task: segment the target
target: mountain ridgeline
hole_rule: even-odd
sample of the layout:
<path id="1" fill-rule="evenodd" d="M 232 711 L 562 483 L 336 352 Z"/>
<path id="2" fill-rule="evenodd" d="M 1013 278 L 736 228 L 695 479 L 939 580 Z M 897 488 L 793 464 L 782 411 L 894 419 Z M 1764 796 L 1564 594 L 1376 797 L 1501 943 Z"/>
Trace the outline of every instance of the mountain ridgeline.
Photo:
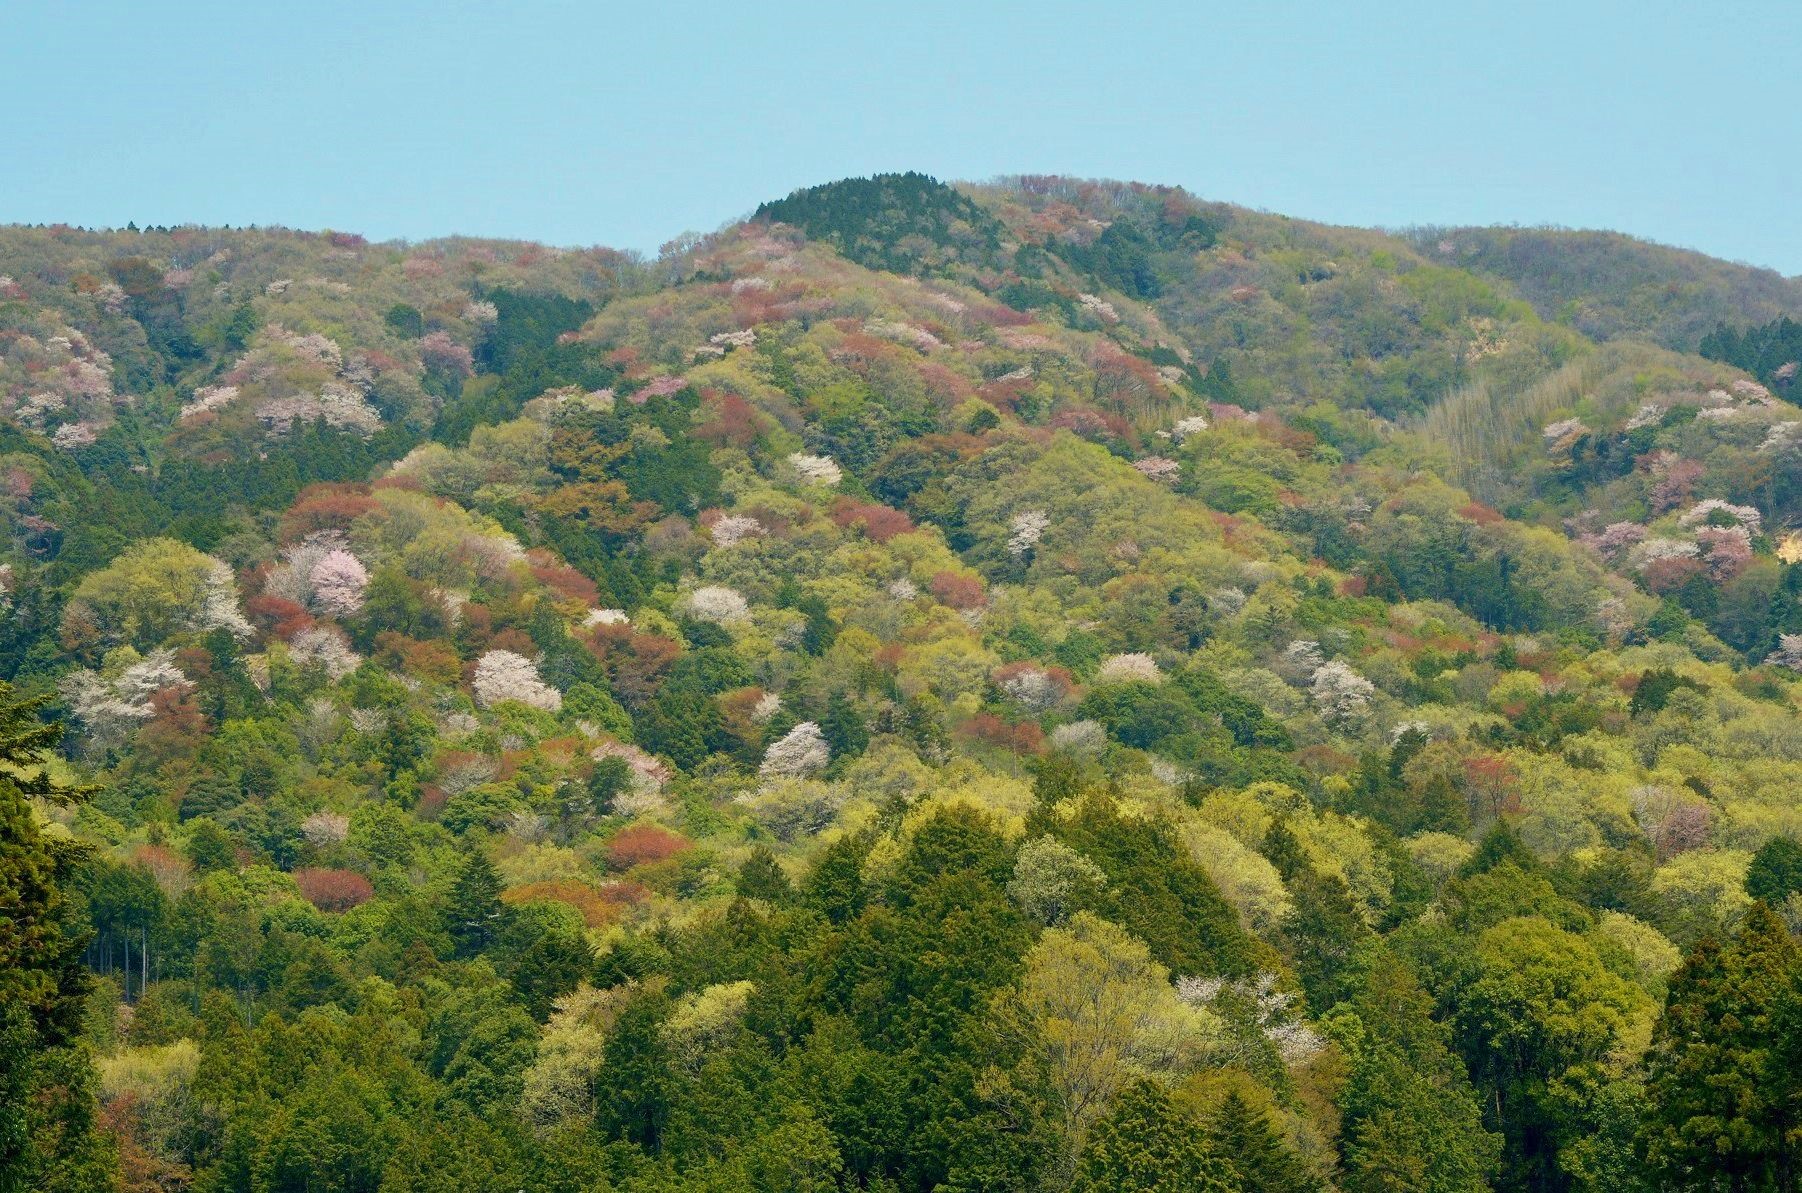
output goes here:
<path id="1" fill-rule="evenodd" d="M 902 173 L 804 189 L 658 256 L 459 238 L 410 245 L 280 229 L 0 227 L 0 1190 L 266 1192 L 1263 1190 L 1269 1191 L 1794 1189 L 1802 1098 L 1802 532 L 1802 284 L 1620 235 L 1533 229 L 1342 229 L 1200 200 L 1177 188 L 1028 176 L 960 186 Z"/>

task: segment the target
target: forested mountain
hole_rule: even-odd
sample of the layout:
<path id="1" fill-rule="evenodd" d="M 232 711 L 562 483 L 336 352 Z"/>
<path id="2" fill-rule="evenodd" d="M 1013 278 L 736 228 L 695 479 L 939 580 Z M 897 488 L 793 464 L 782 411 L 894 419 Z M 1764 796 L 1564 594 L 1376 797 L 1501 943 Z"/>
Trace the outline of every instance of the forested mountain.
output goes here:
<path id="1" fill-rule="evenodd" d="M 1792 281 L 1611 235 L 1464 229 L 1401 236 L 1257 214 L 1167 188 L 1029 176 L 964 187 L 898 174 L 803 190 L 656 257 L 472 239 L 397 245 L 285 230 L 0 228 L 0 910 L 0 1190 L 388 1191 L 1789 1189 L 1798 1177 L 1802 986 L 1802 551 Z"/>

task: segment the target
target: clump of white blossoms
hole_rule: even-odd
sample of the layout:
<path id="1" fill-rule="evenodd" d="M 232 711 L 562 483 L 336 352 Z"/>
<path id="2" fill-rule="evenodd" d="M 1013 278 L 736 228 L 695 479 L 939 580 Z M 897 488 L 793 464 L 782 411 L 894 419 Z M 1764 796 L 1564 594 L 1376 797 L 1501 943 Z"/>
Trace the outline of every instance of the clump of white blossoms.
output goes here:
<path id="1" fill-rule="evenodd" d="M 773 777 L 801 777 L 823 769 L 830 763 L 830 749 L 817 723 L 809 721 L 799 723 L 785 735 L 769 746 L 760 768 L 760 774 Z"/>
<path id="2" fill-rule="evenodd" d="M 301 829 L 308 842 L 317 848 L 343 842 L 348 838 L 350 820 L 347 815 L 327 810 L 323 810 L 312 813 L 301 822 Z"/>
<path id="3" fill-rule="evenodd" d="M 743 622 L 749 619 L 750 613 L 746 599 L 734 589 L 723 586 L 711 585 L 695 589 L 683 603 L 683 609 L 695 619 L 723 625 Z"/>
<path id="4" fill-rule="evenodd" d="M 1367 711 L 1376 690 L 1374 686 L 1341 660 L 1332 660 L 1315 669 L 1310 687 L 1310 695 L 1326 720 L 1343 722 L 1355 719 Z"/>
<path id="5" fill-rule="evenodd" d="M 1325 661 L 1325 657 L 1318 642 L 1311 640 L 1296 640 L 1285 649 L 1282 659 L 1294 679 L 1293 671 L 1310 677 Z"/>
<path id="6" fill-rule="evenodd" d="M 1113 304 L 1093 294 L 1083 293 L 1078 295 L 1078 301 L 1082 308 L 1103 320 L 1111 323 L 1119 321 L 1119 315 Z"/>
<path id="7" fill-rule="evenodd" d="M 204 593 L 198 628 L 223 630 L 237 638 L 246 639 L 254 636 L 255 630 L 239 608 L 237 587 L 230 567 L 222 561 L 214 560 L 204 583 Z"/>
<path id="8" fill-rule="evenodd" d="M 348 548 L 348 543 L 342 532 L 322 531 L 309 536 L 284 552 L 282 563 L 270 572 L 265 583 L 266 592 L 292 601 L 314 611 L 340 617 L 353 615 L 360 610 L 369 575 L 361 562 Z"/>
<path id="9" fill-rule="evenodd" d="M 358 389 L 340 382 L 327 381 L 317 394 L 279 398 L 265 403 L 257 410 L 257 417 L 274 435 L 287 435 L 298 425 L 303 427 L 321 418 L 334 429 L 349 430 L 367 437 L 382 427 L 381 416 Z"/>
<path id="10" fill-rule="evenodd" d="M 1389 742 L 1392 746 L 1409 734 L 1415 734 L 1425 738 L 1431 738 L 1433 734 L 1433 726 L 1428 722 L 1421 720 L 1410 720 L 1399 723 L 1392 727 L 1387 736 Z"/>
<path id="11" fill-rule="evenodd" d="M 1599 601 L 1596 612 L 1597 621 L 1605 633 L 1612 638 L 1618 638 L 1632 629 L 1635 623 L 1630 610 L 1625 601 L 1617 597 L 1608 597 Z"/>
<path id="12" fill-rule="evenodd" d="M 1779 647 L 1764 660 L 1766 664 L 1781 666 L 1798 671 L 1802 671 L 1802 634 L 1781 634 L 1779 638 Z"/>
<path id="13" fill-rule="evenodd" d="M 721 349 L 750 348 L 755 346 L 757 339 L 756 330 L 746 329 L 737 331 L 718 333 L 710 337 L 710 345 Z"/>
<path id="14" fill-rule="evenodd" d="M 1010 535 L 1007 545 L 1008 553 L 1017 556 L 1023 556 L 1035 548 L 1050 525 L 1049 517 L 1046 511 L 1034 508 L 1016 513 L 1010 524 Z"/>
<path id="15" fill-rule="evenodd" d="M 62 450 L 73 450 L 91 445 L 97 441 L 98 435 L 95 424 L 90 422 L 76 422 L 62 425 L 52 434 L 51 439 L 54 446 Z"/>
<path id="16" fill-rule="evenodd" d="M 830 457 L 797 452 L 789 455 L 786 460 L 804 483 L 835 487 L 842 479 L 842 470 Z"/>
<path id="17" fill-rule="evenodd" d="M 1699 555 L 1700 549 L 1697 543 L 1663 537 L 1646 538 L 1629 552 L 1629 563 L 1637 570 L 1643 570 L 1652 564 L 1669 559 L 1693 558 Z"/>
<path id="18" fill-rule="evenodd" d="M 1207 429 L 1208 424 L 1206 419 L 1200 416 L 1190 416 L 1177 421 L 1172 427 L 1170 433 L 1173 440 L 1180 444 L 1191 436 Z"/>
<path id="19" fill-rule="evenodd" d="M 1178 462 L 1167 457 L 1151 456 L 1133 462 L 1132 467 L 1149 479 L 1165 483 L 1173 482 L 1180 477 L 1181 467 Z"/>
<path id="20" fill-rule="evenodd" d="M 91 670 L 74 671 L 60 681 L 57 688 L 97 749 L 121 744 L 131 731 L 154 715 L 151 698 L 164 689 L 185 689 L 192 684 L 175 663 L 172 650 L 160 649 L 124 668 L 110 683 Z"/>
<path id="21" fill-rule="evenodd" d="M 888 595 L 898 600 L 910 601 L 918 597 L 919 593 L 917 585 L 910 579 L 906 577 L 901 577 L 891 582 L 887 588 Z"/>
<path id="22" fill-rule="evenodd" d="M 1100 753 L 1107 745 L 1106 730 L 1101 724 L 1093 720 L 1082 720 L 1056 726 L 1049 737 L 1051 747 L 1060 752 L 1079 755 L 1090 755 Z"/>
<path id="23" fill-rule="evenodd" d="M 756 723 L 761 724 L 766 723 L 776 715 L 782 708 L 782 701 L 780 695 L 774 692 L 765 692 L 757 701 L 751 711 L 751 719 Z"/>
<path id="24" fill-rule="evenodd" d="M 290 644 L 291 657 L 301 666 L 317 665 L 321 667 L 332 681 L 336 681 L 353 672 L 362 663 L 362 658 L 352 650 L 341 631 L 329 626 L 315 626 L 302 631 L 294 637 Z"/>
<path id="25" fill-rule="evenodd" d="M 1761 453 L 1767 454 L 1788 455 L 1802 452 L 1802 422 L 1792 421 L 1784 421 L 1772 425 L 1767 431 L 1766 436 L 1759 449 Z"/>
<path id="26" fill-rule="evenodd" d="M 716 546 L 727 549 L 749 538 L 765 534 L 765 528 L 756 518 L 742 515 L 723 515 L 711 526 L 711 536 Z"/>
<path id="27" fill-rule="evenodd" d="M 1226 586 L 1212 591 L 1208 595 L 1208 600 L 1212 606 L 1229 615 L 1238 613 L 1244 606 L 1248 599 L 1247 594 L 1241 589 L 1235 586 Z"/>
<path id="28" fill-rule="evenodd" d="M 387 724 L 388 715 L 386 710 L 379 708 L 352 708 L 349 712 L 349 719 L 353 727 L 360 733 L 369 734 L 378 732 Z"/>
<path id="29" fill-rule="evenodd" d="M 1031 711 L 1044 712 L 1061 702 L 1065 694 L 1064 689 L 1051 674 L 1037 667 L 1025 667 L 1001 680 L 1000 686 L 1007 695 Z"/>
<path id="30" fill-rule="evenodd" d="M 315 604 L 323 611 L 338 617 L 348 617 L 360 611 L 369 580 L 368 573 L 358 558 L 348 550 L 340 548 L 327 552 L 311 569 L 310 578 Z"/>
<path id="31" fill-rule="evenodd" d="M 928 352 L 944 346 L 943 341 L 925 329 L 905 322 L 875 319 L 865 321 L 864 330 L 870 334 L 913 347 L 922 352 Z"/>
<path id="32" fill-rule="evenodd" d="M 513 652 L 504 650 L 492 650 L 483 655 L 477 664 L 472 685 L 478 702 L 485 709 L 506 701 L 514 701 L 546 711 L 555 711 L 561 708 L 562 696 L 557 690 L 545 685 L 533 661 Z"/>
<path id="33" fill-rule="evenodd" d="M 1549 447 L 1555 448 L 1567 448 L 1582 436 L 1590 433 L 1589 429 L 1580 419 L 1571 418 L 1552 422 L 1545 426 L 1542 433 Z"/>
<path id="34" fill-rule="evenodd" d="M 604 625 L 629 624 L 629 617 L 623 610 L 615 609 L 596 609 L 588 612 L 583 621 L 583 627 L 590 628 Z"/>
<path id="35" fill-rule="evenodd" d="M 1293 1065 L 1306 1061 L 1321 1050 L 1326 1041 L 1302 1020 L 1293 994 L 1277 990 L 1275 974 L 1264 972 L 1254 977 L 1229 982 L 1220 978 L 1182 977 L 1175 982 L 1179 998 L 1193 1006 L 1212 1008 L 1223 995 L 1238 1001 L 1250 1012 L 1260 1031 L 1286 1064 Z"/>
<path id="36" fill-rule="evenodd" d="M 192 400 L 181 408 L 178 418 L 185 421 L 205 413 L 220 409 L 236 400 L 240 392 L 239 387 L 232 385 L 206 386 L 195 390 Z"/>
<path id="37" fill-rule="evenodd" d="M 1730 517 L 1741 526 L 1755 533 L 1760 529 L 1763 514 L 1753 506 L 1737 505 L 1718 498 L 1709 498 L 1699 502 L 1679 517 L 1679 525 L 1686 527 L 1693 527 L 1708 521 L 1717 513 Z"/>
<path id="38" fill-rule="evenodd" d="M 1095 682 L 1103 684 L 1137 682 L 1161 683 L 1163 675 L 1156 661 L 1148 654 L 1136 652 L 1115 655 L 1105 660 L 1096 671 Z"/>

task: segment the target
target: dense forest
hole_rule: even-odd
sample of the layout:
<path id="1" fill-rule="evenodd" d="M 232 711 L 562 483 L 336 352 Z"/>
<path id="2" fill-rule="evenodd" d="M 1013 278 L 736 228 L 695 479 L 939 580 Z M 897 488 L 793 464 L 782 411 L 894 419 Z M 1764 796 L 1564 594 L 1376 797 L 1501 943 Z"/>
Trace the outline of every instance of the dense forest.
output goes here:
<path id="1" fill-rule="evenodd" d="M 1802 284 L 1619 236 L 1516 229 L 1363 230 L 1315 225 L 1148 186 L 1032 176 L 955 187 L 915 174 L 848 180 L 794 194 L 656 256 L 465 239 L 409 244 L 280 229 L 0 227 L 0 1193 L 902 1191 L 1795 1190 L 1802 1164 L 1802 409 L 1789 399 L 1802 355 Z"/>

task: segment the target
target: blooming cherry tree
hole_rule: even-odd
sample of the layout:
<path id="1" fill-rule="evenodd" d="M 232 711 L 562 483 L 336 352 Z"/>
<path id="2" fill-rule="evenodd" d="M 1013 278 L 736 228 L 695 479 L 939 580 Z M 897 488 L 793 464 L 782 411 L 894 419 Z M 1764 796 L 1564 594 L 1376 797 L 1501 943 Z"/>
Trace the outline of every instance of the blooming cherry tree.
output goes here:
<path id="1" fill-rule="evenodd" d="M 788 456 L 787 461 L 804 483 L 830 487 L 839 484 L 842 478 L 842 470 L 830 457 L 796 452 Z"/>
<path id="2" fill-rule="evenodd" d="M 783 737 L 769 745 L 759 771 L 763 775 L 773 777 L 801 777 L 824 769 L 830 761 L 830 749 L 818 724 L 810 721 L 799 723 Z"/>
<path id="3" fill-rule="evenodd" d="M 514 701 L 547 711 L 557 711 L 562 705 L 561 694 L 543 682 L 534 663 L 523 656 L 507 650 L 492 650 L 483 655 L 476 667 L 473 683 L 476 699 L 486 709 L 505 701 Z"/>
<path id="4" fill-rule="evenodd" d="M 1766 664 L 1781 666 L 1798 671 L 1802 671 L 1802 634 L 1781 634 L 1779 638 L 1779 647 L 1764 660 Z"/>
<path id="5" fill-rule="evenodd" d="M 1132 467 L 1149 479 L 1163 483 L 1172 483 L 1180 477 L 1181 465 L 1173 459 L 1160 456 L 1150 456 L 1133 462 Z"/>
<path id="6" fill-rule="evenodd" d="M 1162 679 L 1162 672 L 1155 660 L 1147 653 L 1127 653 L 1112 656 L 1102 663 L 1095 674 L 1095 681 L 1102 684 L 1136 682 L 1159 683 Z"/>
<path id="7" fill-rule="evenodd" d="M 302 631 L 290 642 L 291 655 L 302 666 L 319 665 L 334 682 L 356 670 L 363 660 L 350 647 L 342 632 L 333 627 L 315 626 Z"/>
<path id="8" fill-rule="evenodd" d="M 1049 517 L 1045 510 L 1036 508 L 1023 511 L 1015 515 L 1010 524 L 1010 535 L 1007 545 L 1008 553 L 1018 556 L 1023 556 L 1035 548 L 1050 525 Z"/>
<path id="9" fill-rule="evenodd" d="M 355 555 L 342 547 L 326 552 L 311 569 L 310 578 L 314 600 L 321 610 L 334 616 L 347 617 L 360 611 L 369 579 L 367 571 Z"/>
<path id="10" fill-rule="evenodd" d="M 1205 418 L 1199 415 L 1186 417 L 1176 422 L 1171 429 L 1171 437 L 1179 444 L 1185 441 L 1190 437 L 1207 429 L 1208 424 Z"/>
<path id="11" fill-rule="evenodd" d="M 466 375 L 473 371 L 473 355 L 469 349 L 453 340 L 448 333 L 441 330 L 432 332 L 420 339 L 419 346 L 422 359 L 428 366 L 459 375 Z"/>
<path id="12" fill-rule="evenodd" d="M 1718 498 L 1709 498 L 1699 502 L 1678 518 L 1680 526 L 1691 527 L 1706 524 L 1714 525 L 1729 519 L 1753 533 L 1758 531 L 1762 522 L 1762 513 L 1754 507 L 1746 505 L 1737 505 Z"/>
<path id="13" fill-rule="evenodd" d="M 1367 712 L 1376 689 L 1370 682 L 1359 675 L 1342 660 L 1332 660 L 1322 665 L 1314 672 L 1309 693 L 1323 716 L 1327 721 L 1343 723 L 1355 720 Z"/>
<path id="14" fill-rule="evenodd" d="M 764 534 L 764 527 L 756 518 L 742 515 L 725 515 L 718 518 L 711 527 L 711 535 L 717 547 L 728 548 L 734 546 L 746 539 Z"/>
<path id="15" fill-rule="evenodd" d="M 750 612 L 746 599 L 734 589 L 723 586 L 704 586 L 694 590 L 684 603 L 685 610 L 696 619 L 722 625 L 739 623 L 749 620 Z"/>

